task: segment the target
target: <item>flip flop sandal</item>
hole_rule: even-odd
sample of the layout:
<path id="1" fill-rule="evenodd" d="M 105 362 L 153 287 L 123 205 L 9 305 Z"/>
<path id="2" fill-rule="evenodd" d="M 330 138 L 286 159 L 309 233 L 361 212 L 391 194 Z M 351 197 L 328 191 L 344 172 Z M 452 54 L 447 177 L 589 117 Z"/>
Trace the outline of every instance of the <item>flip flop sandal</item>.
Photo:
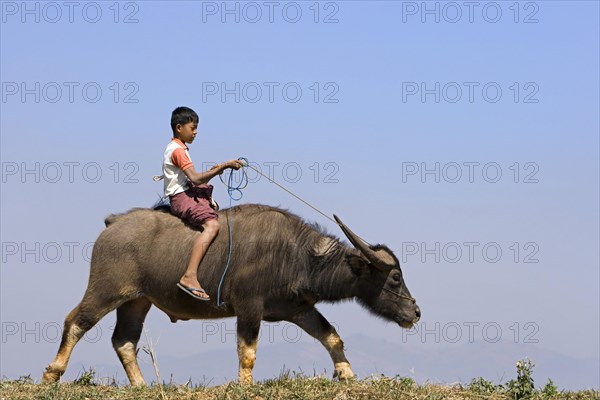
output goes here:
<path id="1" fill-rule="evenodd" d="M 186 293 L 194 298 L 198 300 L 205 301 L 210 301 L 210 297 L 201 297 L 193 293 L 194 291 L 206 294 L 205 290 L 201 288 L 188 288 L 184 286 L 177 282 L 177 286 Z"/>

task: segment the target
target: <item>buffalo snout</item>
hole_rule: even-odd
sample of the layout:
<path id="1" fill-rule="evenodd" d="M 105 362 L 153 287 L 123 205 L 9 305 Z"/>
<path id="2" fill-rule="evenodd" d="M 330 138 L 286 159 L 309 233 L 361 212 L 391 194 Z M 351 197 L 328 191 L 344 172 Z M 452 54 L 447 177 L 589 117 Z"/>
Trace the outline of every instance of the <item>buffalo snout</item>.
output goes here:
<path id="1" fill-rule="evenodd" d="M 414 318 L 413 323 L 415 323 L 419 321 L 421 316 L 421 311 L 418 305 L 415 305 L 415 320 Z"/>

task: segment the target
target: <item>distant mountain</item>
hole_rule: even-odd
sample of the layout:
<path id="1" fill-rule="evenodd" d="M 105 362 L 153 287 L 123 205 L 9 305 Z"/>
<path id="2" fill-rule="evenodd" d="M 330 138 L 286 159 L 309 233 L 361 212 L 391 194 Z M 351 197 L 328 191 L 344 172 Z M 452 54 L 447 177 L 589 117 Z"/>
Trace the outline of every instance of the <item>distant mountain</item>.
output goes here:
<path id="1" fill-rule="evenodd" d="M 377 341 L 364 335 L 353 335 L 345 340 L 346 353 L 354 371 L 360 378 L 380 374 L 388 376 L 409 376 L 418 382 L 447 383 L 469 383 L 473 378 L 480 377 L 499 383 L 516 378 L 516 361 L 527 357 L 535 362 L 534 375 L 536 387 L 542 386 L 551 378 L 560 389 L 578 390 L 591 388 L 600 389 L 600 359 L 579 359 L 563 355 L 527 344 L 504 342 L 493 343 L 479 342 L 448 347 L 421 347 L 417 345 L 398 345 L 384 341 Z M 297 343 L 259 344 L 254 375 L 257 380 L 275 378 L 284 370 L 301 372 L 307 375 L 332 375 L 333 366 L 327 353 L 318 342 L 305 341 Z M 157 356 L 162 381 L 184 383 L 190 379 L 195 384 L 213 385 L 237 379 L 237 352 L 233 345 L 229 350 L 209 351 L 183 357 L 161 356 L 159 350 Z M 99 377 L 115 377 L 121 382 L 127 381 L 123 369 L 117 364 L 94 366 Z M 148 382 L 156 379 L 152 366 L 143 361 L 148 356 L 142 356 L 140 364 Z M 92 365 L 74 362 L 68 370 L 76 374 L 83 366 L 88 368 Z"/>

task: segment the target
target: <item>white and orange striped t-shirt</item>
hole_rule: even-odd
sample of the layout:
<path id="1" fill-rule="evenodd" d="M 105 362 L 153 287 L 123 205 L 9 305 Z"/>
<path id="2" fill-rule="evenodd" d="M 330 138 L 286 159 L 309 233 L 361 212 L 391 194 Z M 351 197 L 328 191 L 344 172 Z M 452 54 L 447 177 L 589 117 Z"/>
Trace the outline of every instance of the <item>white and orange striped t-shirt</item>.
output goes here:
<path id="1" fill-rule="evenodd" d="M 193 164 L 189 155 L 188 148 L 179 138 L 173 138 L 166 148 L 163 159 L 164 191 L 166 196 L 172 196 L 185 191 L 189 188 L 188 179 L 183 171 L 193 166 Z"/>

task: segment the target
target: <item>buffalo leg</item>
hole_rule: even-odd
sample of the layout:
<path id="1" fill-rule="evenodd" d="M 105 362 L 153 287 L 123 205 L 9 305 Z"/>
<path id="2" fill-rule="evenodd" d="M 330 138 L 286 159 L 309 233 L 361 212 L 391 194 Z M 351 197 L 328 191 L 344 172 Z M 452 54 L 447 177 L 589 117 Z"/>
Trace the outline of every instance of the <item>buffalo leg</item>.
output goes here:
<path id="1" fill-rule="evenodd" d="M 237 323 L 237 342 L 239 362 L 238 379 L 239 383 L 246 384 L 251 384 L 253 379 L 252 376 L 252 371 L 255 364 L 257 345 L 261 319 L 250 318 L 246 317 L 238 316 Z"/>
<path id="2" fill-rule="evenodd" d="M 63 332 L 61 341 L 57 355 L 52 363 L 46 369 L 42 377 L 42 382 L 49 383 L 58 381 L 66 369 L 70 357 L 74 347 L 85 334 L 89 330 L 103 317 L 109 312 L 113 310 L 121 304 L 126 299 L 114 299 L 111 301 L 99 301 L 88 295 L 88 291 L 79 305 L 72 310 L 65 319 Z"/>
<path id="3" fill-rule="evenodd" d="M 151 306 L 151 302 L 145 298 L 139 298 L 130 301 L 117 308 L 117 321 L 112 338 L 112 344 L 124 368 L 132 386 L 137 386 L 146 385 L 138 365 L 136 349 L 142 330 L 145 318 Z"/>
<path id="4" fill-rule="evenodd" d="M 332 325 L 327 320 L 317 309 L 313 308 L 305 312 L 297 314 L 288 320 L 296 324 L 316 339 L 319 340 L 329 353 L 333 361 L 335 370 L 334 377 L 341 379 L 347 379 L 355 376 L 351 369 L 350 364 L 346 358 L 344 351 L 343 342 Z"/>

